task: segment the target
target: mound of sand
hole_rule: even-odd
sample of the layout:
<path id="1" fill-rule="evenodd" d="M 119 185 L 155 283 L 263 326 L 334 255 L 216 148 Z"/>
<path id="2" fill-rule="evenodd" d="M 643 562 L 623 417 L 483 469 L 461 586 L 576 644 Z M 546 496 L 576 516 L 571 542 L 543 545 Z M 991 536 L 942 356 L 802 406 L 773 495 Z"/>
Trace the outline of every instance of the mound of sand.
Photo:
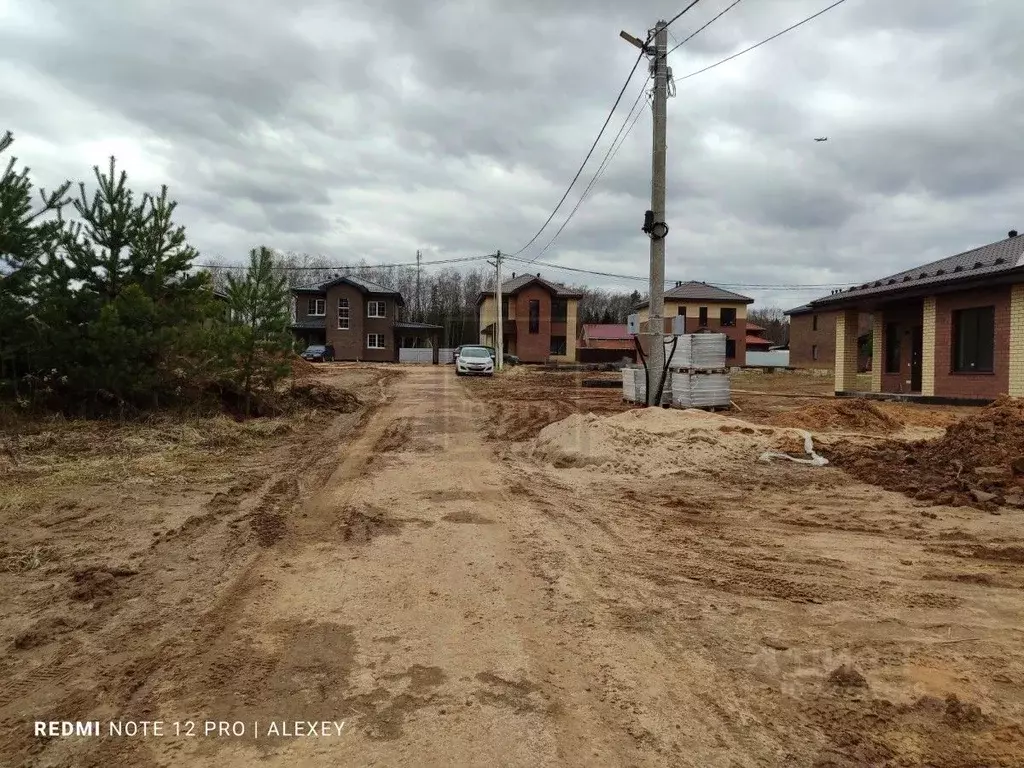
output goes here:
<path id="1" fill-rule="evenodd" d="M 897 417 L 873 402 L 860 399 L 837 399 L 835 400 L 823 400 L 814 404 L 781 413 L 770 420 L 773 425 L 815 430 L 827 429 L 842 430 L 856 430 L 866 432 L 888 433 L 903 428 L 903 422 Z"/>
<path id="2" fill-rule="evenodd" d="M 735 418 L 697 410 L 647 408 L 630 410 L 610 416 L 574 414 L 563 420 L 546 426 L 535 439 L 523 446 L 528 456 L 560 467 L 594 467 L 606 472 L 656 476 L 723 467 L 732 464 L 754 464 L 765 451 L 786 451 L 794 448 L 803 456 L 802 442 L 793 429 L 753 425 Z"/>
<path id="3" fill-rule="evenodd" d="M 862 480 L 921 499 L 941 504 L 968 505 L 990 510 L 1005 502 L 1024 507 L 1024 401 L 1002 398 L 983 409 L 950 425 L 942 439 L 910 443 L 895 441 L 873 447 L 856 446 L 846 443 L 837 443 L 830 458 L 838 465 Z"/>

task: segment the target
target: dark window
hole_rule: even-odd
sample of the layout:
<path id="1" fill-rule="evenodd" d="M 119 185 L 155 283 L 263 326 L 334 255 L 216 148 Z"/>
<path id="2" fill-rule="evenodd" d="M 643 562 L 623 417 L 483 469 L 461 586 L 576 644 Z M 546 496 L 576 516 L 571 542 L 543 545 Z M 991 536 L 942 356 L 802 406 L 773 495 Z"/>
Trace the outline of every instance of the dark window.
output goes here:
<path id="1" fill-rule="evenodd" d="M 888 323 L 885 327 L 885 360 L 884 373 L 900 373 L 900 360 L 901 354 L 900 345 L 899 326 L 895 323 Z"/>
<path id="2" fill-rule="evenodd" d="M 953 312 L 953 371 L 958 372 L 992 372 L 994 368 L 994 320 L 995 308 L 990 306 L 960 310 Z"/>
<path id="3" fill-rule="evenodd" d="M 550 339 L 550 355 L 566 355 L 566 336 L 552 336 Z"/>
<path id="4" fill-rule="evenodd" d="M 680 316 L 685 316 L 686 312 L 686 307 L 684 306 L 679 306 L 678 309 L 677 314 Z"/>
<path id="5" fill-rule="evenodd" d="M 721 326 L 736 326 L 736 308 L 721 308 Z"/>
<path id="6" fill-rule="evenodd" d="M 728 338 L 726 340 L 726 359 L 734 359 L 736 356 L 736 343 L 734 339 Z"/>
<path id="7" fill-rule="evenodd" d="M 539 333 L 540 311 L 540 304 L 539 300 L 530 300 L 529 305 L 529 333 L 534 334 Z"/>
<path id="8" fill-rule="evenodd" d="M 814 313 L 812 320 L 812 330 L 817 332 L 818 328 L 818 315 Z"/>
<path id="9" fill-rule="evenodd" d="M 708 323 L 708 307 L 699 307 L 699 327 L 707 327 Z"/>
<path id="10" fill-rule="evenodd" d="M 552 322 L 557 322 L 562 323 L 567 322 L 567 302 L 563 300 L 557 300 L 552 302 Z"/>
<path id="11" fill-rule="evenodd" d="M 818 346 L 816 345 L 812 345 L 812 360 L 817 361 L 818 359 Z"/>
<path id="12" fill-rule="evenodd" d="M 509 316 L 509 297 L 504 297 L 502 301 L 502 315 L 503 319 L 507 319 Z"/>

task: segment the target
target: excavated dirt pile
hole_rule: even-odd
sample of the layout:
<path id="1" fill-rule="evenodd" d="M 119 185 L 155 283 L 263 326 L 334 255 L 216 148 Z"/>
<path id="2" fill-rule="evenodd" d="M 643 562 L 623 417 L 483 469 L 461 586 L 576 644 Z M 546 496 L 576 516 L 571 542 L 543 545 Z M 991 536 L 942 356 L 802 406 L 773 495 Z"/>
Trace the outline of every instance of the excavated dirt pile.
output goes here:
<path id="1" fill-rule="evenodd" d="M 361 402 L 355 394 L 342 388 L 320 383 L 316 381 L 302 381 L 294 384 L 289 393 L 292 399 L 303 406 L 335 411 L 343 413 L 351 413 L 357 411 L 361 406 Z"/>
<path id="2" fill-rule="evenodd" d="M 814 430 L 827 429 L 887 433 L 903 428 L 904 423 L 871 401 L 858 399 L 838 399 L 826 400 L 779 414 L 770 420 L 773 425 Z"/>
<path id="3" fill-rule="evenodd" d="M 942 504 L 993 510 L 1004 504 L 1024 508 L 1024 402 L 1002 397 L 982 410 L 950 425 L 944 437 L 936 440 L 913 442 L 894 441 L 871 447 L 840 442 L 824 453 L 830 460 L 861 480 L 920 499 Z"/>
<path id="4" fill-rule="evenodd" d="M 631 410 L 611 416 L 575 414 L 543 428 L 535 439 L 520 448 L 525 455 L 561 468 L 592 467 L 610 473 L 656 476 L 691 471 L 696 473 L 732 465 L 752 465 L 766 451 L 790 451 L 796 448 L 803 456 L 802 441 L 794 429 L 756 425 L 737 419 L 705 411 L 649 408 Z"/>
<path id="5" fill-rule="evenodd" d="M 292 378 L 299 379 L 308 377 L 317 373 L 317 369 L 315 365 L 295 355 L 290 362 Z"/>

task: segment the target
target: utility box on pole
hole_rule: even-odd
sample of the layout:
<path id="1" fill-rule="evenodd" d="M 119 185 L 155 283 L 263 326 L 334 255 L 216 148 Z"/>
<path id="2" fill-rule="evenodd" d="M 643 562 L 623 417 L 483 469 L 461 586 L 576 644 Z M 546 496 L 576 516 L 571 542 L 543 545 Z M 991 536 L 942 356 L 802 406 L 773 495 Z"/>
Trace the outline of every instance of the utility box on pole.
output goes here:
<path id="1" fill-rule="evenodd" d="M 640 325 L 639 314 L 634 313 L 627 316 L 627 332 L 631 335 L 640 335 Z"/>

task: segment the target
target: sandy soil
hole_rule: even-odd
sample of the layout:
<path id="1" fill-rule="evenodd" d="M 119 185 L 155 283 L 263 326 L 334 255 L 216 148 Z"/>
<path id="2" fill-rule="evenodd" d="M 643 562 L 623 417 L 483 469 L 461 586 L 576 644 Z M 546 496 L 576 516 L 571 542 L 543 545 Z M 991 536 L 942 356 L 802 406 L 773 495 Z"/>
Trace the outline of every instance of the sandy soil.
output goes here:
<path id="1" fill-rule="evenodd" d="M 698 766 L 1024 765 L 1024 573 L 1020 570 L 1024 513 L 935 506 L 856 481 L 837 468 L 759 463 L 760 442 L 792 429 L 773 411 L 749 427 L 717 421 L 719 440 L 686 442 L 716 433 L 659 410 L 644 414 L 681 447 L 663 455 L 637 442 L 637 431 L 606 424 L 625 409 L 616 390 L 578 389 L 572 376 L 524 372 L 492 380 L 458 380 L 450 367 L 323 366 L 320 380 L 358 390 L 367 406 L 356 413 L 297 422 L 226 451 L 202 447 L 203 462 L 171 446 L 100 478 L 79 473 L 45 492 L 29 477 L 0 499 L 7 567 L 1 574 L 4 693 L 0 694 L 0 763 L 85 766 L 411 765 Z M 340 738 L 34 739 L 29 722 L 40 719 L 346 720 Z M 595 464 L 567 459 L 588 452 L 589 428 L 634 445 Z M 919 429 L 941 430 L 942 417 L 921 410 Z M 551 424 L 573 413 L 589 411 L 603 418 Z M 826 443 L 843 429 L 817 434 Z"/>

